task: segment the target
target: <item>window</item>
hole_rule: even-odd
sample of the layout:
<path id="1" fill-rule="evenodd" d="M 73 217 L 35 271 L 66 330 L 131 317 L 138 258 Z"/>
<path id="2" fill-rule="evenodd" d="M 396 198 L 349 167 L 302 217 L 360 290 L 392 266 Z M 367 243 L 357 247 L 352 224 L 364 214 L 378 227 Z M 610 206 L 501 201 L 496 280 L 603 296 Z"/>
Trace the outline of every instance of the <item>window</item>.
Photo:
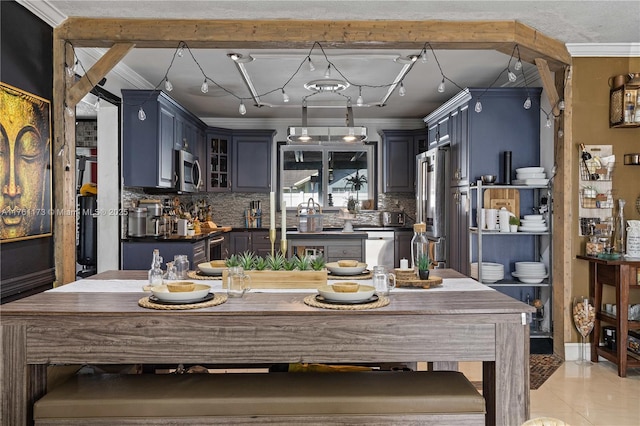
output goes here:
<path id="1" fill-rule="evenodd" d="M 281 141 L 278 145 L 279 162 L 278 175 L 278 189 L 281 193 L 289 208 L 294 208 L 312 198 L 325 210 L 336 210 L 347 207 L 347 203 L 350 198 L 355 199 L 361 207 L 364 201 L 375 199 L 375 177 L 374 172 L 376 144 L 358 145 L 327 146 L 317 145 L 288 145 Z M 367 204 L 376 205 L 372 202 Z"/>

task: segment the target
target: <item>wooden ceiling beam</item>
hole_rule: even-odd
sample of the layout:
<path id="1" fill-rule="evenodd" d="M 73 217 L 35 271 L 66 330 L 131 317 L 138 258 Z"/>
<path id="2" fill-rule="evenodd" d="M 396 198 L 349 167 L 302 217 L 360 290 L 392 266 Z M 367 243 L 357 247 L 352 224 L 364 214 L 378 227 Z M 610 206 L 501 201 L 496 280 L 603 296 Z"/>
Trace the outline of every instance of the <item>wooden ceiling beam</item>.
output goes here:
<path id="1" fill-rule="evenodd" d="M 536 57 L 545 59 L 553 71 L 571 62 L 571 57 L 564 44 L 516 21 L 402 21 L 386 20 L 364 21 L 241 20 L 170 20 L 70 18 L 56 29 L 60 37 L 70 42 L 76 47 L 111 47 L 114 43 L 133 43 L 139 48 L 176 48 L 182 40 L 191 48 L 309 49 L 316 41 L 328 48 L 355 49 L 422 49 L 426 41 L 435 49 L 451 49 L 498 50 L 510 55 L 515 45 L 519 46 L 522 60 L 532 63 Z"/>
<path id="2" fill-rule="evenodd" d="M 73 107 L 85 96 L 90 92 L 95 85 L 124 58 L 129 51 L 135 47 L 135 43 L 116 43 L 88 70 L 86 71 L 85 75 L 68 90 L 66 96 L 66 105 Z"/>
<path id="3" fill-rule="evenodd" d="M 552 107 L 552 112 L 554 116 L 558 116 L 560 112 L 558 105 L 560 98 L 556 89 L 555 82 L 547 63 L 544 59 L 540 58 L 536 58 L 535 61 L 542 83 L 550 103 Z"/>

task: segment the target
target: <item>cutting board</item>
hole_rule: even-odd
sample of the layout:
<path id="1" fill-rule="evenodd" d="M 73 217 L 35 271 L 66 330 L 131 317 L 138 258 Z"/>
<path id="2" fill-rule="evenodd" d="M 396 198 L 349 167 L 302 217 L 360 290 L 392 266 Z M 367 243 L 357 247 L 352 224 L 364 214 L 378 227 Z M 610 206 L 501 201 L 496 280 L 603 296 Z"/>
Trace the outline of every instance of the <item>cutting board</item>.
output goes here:
<path id="1" fill-rule="evenodd" d="M 484 191 L 483 208 L 499 209 L 505 207 L 518 218 L 520 217 L 520 201 L 519 190 L 515 189 L 488 189 Z"/>

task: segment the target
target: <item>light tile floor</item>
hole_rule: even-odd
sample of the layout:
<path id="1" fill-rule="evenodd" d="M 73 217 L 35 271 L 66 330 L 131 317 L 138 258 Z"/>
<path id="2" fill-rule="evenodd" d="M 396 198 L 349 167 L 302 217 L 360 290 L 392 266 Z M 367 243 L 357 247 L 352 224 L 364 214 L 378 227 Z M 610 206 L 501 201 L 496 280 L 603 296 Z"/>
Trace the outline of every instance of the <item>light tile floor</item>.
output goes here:
<path id="1" fill-rule="evenodd" d="M 579 365 L 574 361 L 566 361 L 539 389 L 530 391 L 531 408 L 530 413 L 530 418 L 543 417 L 553 417 L 564 421 L 571 426 L 640 426 L 640 369 L 628 369 L 626 378 L 618 378 L 616 366 L 612 363 L 605 361 L 586 366 Z"/>

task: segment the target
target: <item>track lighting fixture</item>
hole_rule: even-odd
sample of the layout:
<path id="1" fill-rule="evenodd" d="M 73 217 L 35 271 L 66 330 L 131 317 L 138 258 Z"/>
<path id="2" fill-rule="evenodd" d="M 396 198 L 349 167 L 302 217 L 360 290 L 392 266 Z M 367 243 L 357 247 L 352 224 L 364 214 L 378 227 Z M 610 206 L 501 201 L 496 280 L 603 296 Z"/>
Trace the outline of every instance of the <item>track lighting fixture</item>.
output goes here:
<path id="1" fill-rule="evenodd" d="M 239 53 L 231 53 L 227 54 L 227 56 L 234 61 L 238 63 L 248 63 L 253 61 L 254 59 L 253 57 L 249 55 L 245 56 Z"/>

